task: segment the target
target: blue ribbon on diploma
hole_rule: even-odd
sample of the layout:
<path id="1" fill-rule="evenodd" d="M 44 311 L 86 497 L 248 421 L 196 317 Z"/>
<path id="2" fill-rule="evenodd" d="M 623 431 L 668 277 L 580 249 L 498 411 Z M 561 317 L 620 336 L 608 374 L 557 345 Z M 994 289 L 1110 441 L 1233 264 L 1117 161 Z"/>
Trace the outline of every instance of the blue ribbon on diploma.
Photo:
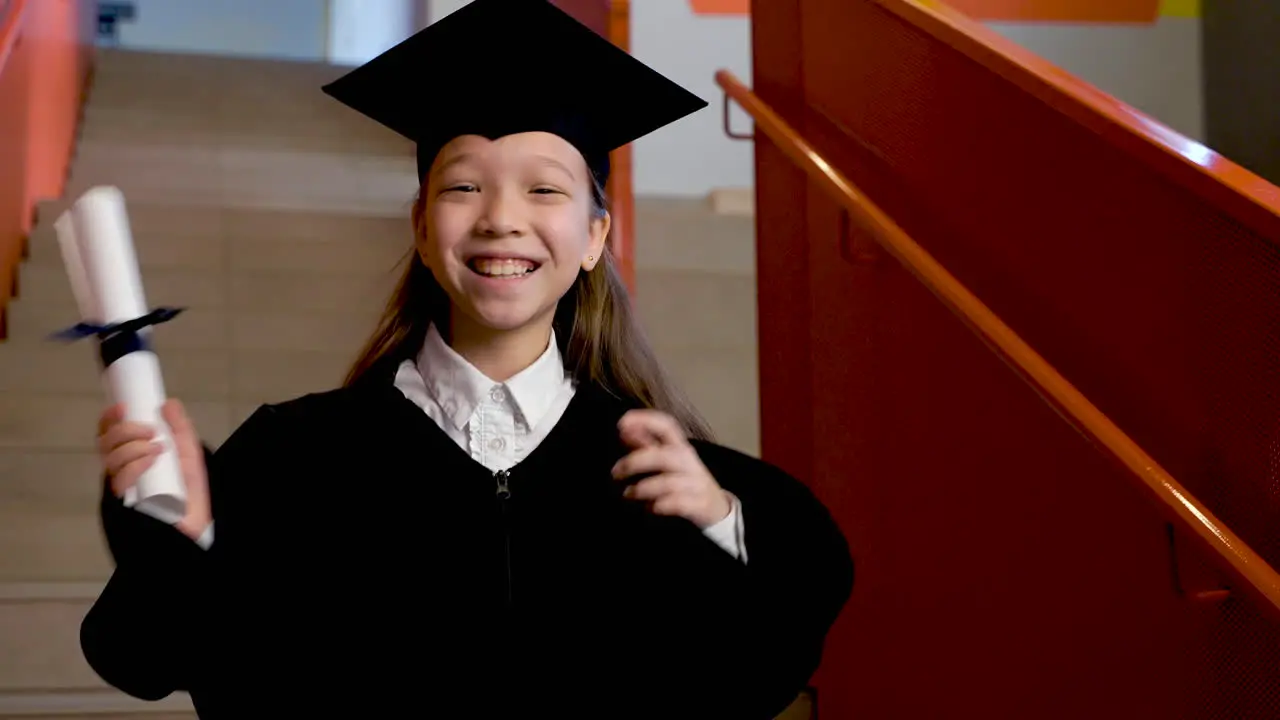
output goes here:
<path id="1" fill-rule="evenodd" d="M 118 323 L 99 325 L 88 323 L 80 323 L 52 335 L 50 339 L 71 342 L 88 337 L 96 336 L 99 340 L 99 353 L 103 369 L 107 367 L 121 358 L 134 352 L 151 350 L 148 340 L 141 333 L 142 329 L 168 322 L 182 312 L 184 308 L 172 308 L 160 307 L 141 317 Z"/>

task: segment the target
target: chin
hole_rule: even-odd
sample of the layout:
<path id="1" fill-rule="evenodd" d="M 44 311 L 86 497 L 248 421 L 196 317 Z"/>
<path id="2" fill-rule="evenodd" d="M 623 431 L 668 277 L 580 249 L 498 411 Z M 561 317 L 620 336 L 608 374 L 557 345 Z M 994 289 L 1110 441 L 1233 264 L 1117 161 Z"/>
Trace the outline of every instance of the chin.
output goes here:
<path id="1" fill-rule="evenodd" d="M 519 330 L 537 322 L 544 314 L 533 309 L 505 306 L 498 304 L 483 304 L 469 308 L 465 315 L 482 327 L 493 331 L 506 332 Z"/>

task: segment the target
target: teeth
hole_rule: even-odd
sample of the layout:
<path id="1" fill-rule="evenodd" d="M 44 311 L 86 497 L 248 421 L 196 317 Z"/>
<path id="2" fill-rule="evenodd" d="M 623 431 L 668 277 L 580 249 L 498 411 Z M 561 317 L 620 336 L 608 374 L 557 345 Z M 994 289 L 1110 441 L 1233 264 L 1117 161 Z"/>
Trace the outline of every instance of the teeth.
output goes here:
<path id="1" fill-rule="evenodd" d="M 534 264 L 525 260 L 501 259 L 482 259 L 474 259 L 470 265 L 479 274 L 492 277 L 512 277 L 521 276 L 532 272 L 535 268 Z"/>

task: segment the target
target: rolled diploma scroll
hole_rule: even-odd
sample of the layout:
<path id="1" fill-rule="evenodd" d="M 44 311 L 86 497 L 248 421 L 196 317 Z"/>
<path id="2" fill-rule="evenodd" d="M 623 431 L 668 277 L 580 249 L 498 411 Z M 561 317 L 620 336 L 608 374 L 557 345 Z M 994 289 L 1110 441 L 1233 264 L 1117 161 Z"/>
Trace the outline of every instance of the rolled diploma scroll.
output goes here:
<path id="1" fill-rule="evenodd" d="M 111 324 L 137 319 L 148 313 L 123 196 L 115 187 L 92 187 L 54 224 L 65 266 L 84 323 Z M 123 404 L 125 419 L 154 427 L 164 451 L 123 498 L 125 505 L 167 523 L 176 525 L 186 514 L 186 492 L 171 433 L 160 412 L 166 398 L 158 357 L 152 350 L 136 350 L 117 359 L 103 369 L 106 388 L 114 403 Z M 148 338 L 152 329 L 143 328 L 138 335 Z"/>

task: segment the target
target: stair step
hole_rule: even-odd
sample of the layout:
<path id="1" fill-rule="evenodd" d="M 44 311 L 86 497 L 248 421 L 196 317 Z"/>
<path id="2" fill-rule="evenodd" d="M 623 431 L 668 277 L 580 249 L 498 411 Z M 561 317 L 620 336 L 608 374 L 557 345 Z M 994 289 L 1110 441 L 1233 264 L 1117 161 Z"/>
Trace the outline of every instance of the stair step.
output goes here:
<path id="1" fill-rule="evenodd" d="M 353 352 L 363 344 L 375 327 L 376 312 L 311 312 L 279 311 L 268 308 L 252 310 L 232 310 L 194 306 L 174 320 L 153 329 L 153 345 L 161 355 L 171 349 L 198 350 L 261 350 Z M 49 335 L 76 322 L 78 318 L 67 309 L 46 308 L 15 301 L 9 309 L 9 343 L 51 343 Z"/>
<path id="2" fill-rule="evenodd" d="M 230 177 L 214 184 L 209 181 L 188 182 L 184 180 L 164 181 L 151 178 L 131 179 L 108 173 L 85 175 L 79 174 L 72 178 L 67 187 L 68 194 L 75 197 L 96 185 L 116 185 L 130 200 L 212 207 L 232 207 L 274 210 L 309 211 L 406 217 L 417 185 L 406 181 L 398 182 L 395 193 L 361 192 L 376 185 L 377 181 L 323 170 L 316 178 L 338 178 L 325 187 L 313 188 L 263 184 L 254 184 L 254 179 L 247 177 Z"/>
<path id="3" fill-rule="evenodd" d="M 284 270 L 269 270 L 226 272 L 155 268 L 143 270 L 143 285 L 150 305 L 192 308 L 223 308 L 246 311 L 269 308 L 275 311 L 371 313 L 381 311 L 399 279 L 387 272 L 374 272 L 366 274 L 346 273 L 342 274 Z M 38 306 L 48 313 L 57 312 L 69 319 L 77 316 L 78 309 L 63 267 L 46 263 L 25 263 L 19 267 L 19 291 L 15 304 Z"/>
<path id="4" fill-rule="evenodd" d="M 131 698 L 107 686 L 85 662 L 79 643 L 79 624 L 101 591 L 103 580 L 58 582 L 0 582 L 0 718 L 58 717 L 67 720 L 72 718 L 172 720 L 195 718 L 190 699 L 184 692 L 154 703 Z"/>
<path id="5" fill-rule="evenodd" d="M 266 240 L 293 241 L 337 241 L 358 243 L 363 246 L 375 244 L 385 245 L 400 251 L 406 251 L 413 246 L 413 233 L 407 206 L 404 212 L 389 216 L 367 216 L 328 212 L 301 212 L 228 208 L 223 211 L 224 237 L 258 241 Z"/>
<path id="6" fill-rule="evenodd" d="M 38 393 L 94 395 L 106 399 L 103 380 L 96 354 L 96 343 L 86 340 L 73 344 L 10 343 L 0 354 L 0 393 Z M 186 399 L 229 399 L 233 397 L 231 378 L 231 353 L 224 349 L 202 350 L 167 349 L 161 357 L 166 390 L 170 395 Z"/>
<path id="7" fill-rule="evenodd" d="M 415 160 L 411 154 L 355 152 L 360 147 L 344 148 L 340 141 L 329 148 L 296 150 L 277 144 L 259 148 L 256 133 L 240 136 L 224 133 L 222 143 L 205 145 L 193 143 L 189 137 L 166 142 L 160 137 L 154 143 L 141 135 L 135 138 L 114 138 L 109 142 L 88 138 L 84 158 L 78 156 L 72 174 L 78 177 L 89 171 L 100 175 L 130 177 L 154 175 L 158 169 L 174 175 L 163 179 L 188 182 L 203 179 L 215 172 L 234 176 L 238 180 L 253 180 L 252 174 L 263 170 L 278 176 L 289 175 L 290 186 L 305 188 L 314 184 L 318 178 L 330 177 L 349 181 L 357 192 L 378 188 L 364 184 L 389 178 L 399 183 L 408 182 L 411 190 L 417 190 Z M 200 168 L 181 167 L 182 161 L 191 159 L 200 160 Z M 298 174 L 304 171 L 323 171 L 328 175 Z M 152 147 L 153 151 L 138 153 L 140 147 Z M 387 186 L 397 193 L 403 192 L 399 186 Z M 267 138 L 276 140 L 269 132 Z"/>
<path id="8" fill-rule="evenodd" d="M 153 330 L 154 346 L 161 352 L 167 349 L 221 349 L 227 347 L 230 330 L 227 311 L 217 308 L 195 307 L 189 309 L 176 319 Z M 79 314 L 70 306 L 45 306 L 17 300 L 8 308 L 8 343 L 56 343 L 48 339 L 51 334 L 73 325 L 80 320 Z"/>
<path id="9" fill-rule="evenodd" d="M 310 393 L 326 391 L 340 386 L 357 353 L 358 346 L 347 350 L 327 352 L 277 350 L 255 351 L 237 351 L 232 354 L 231 399 L 238 404 L 279 402 Z"/>
<path id="10" fill-rule="evenodd" d="M 750 347 L 722 347 L 686 346 L 674 351 L 659 344 L 656 349 L 658 356 L 679 387 L 684 390 L 716 433 L 719 443 L 757 457 L 760 451 L 758 365 L 756 354 Z"/>
<path id="11" fill-rule="evenodd" d="M 330 134 L 339 129 L 349 129 L 353 139 L 388 146 L 412 147 L 409 141 L 339 104 L 313 87 L 307 92 L 298 92 L 277 81 L 269 85 L 213 95 L 188 93 L 173 90 L 168 83 L 153 84 L 149 87 L 135 87 L 131 95 L 112 85 L 95 88 L 94 99 L 85 109 L 83 116 L 84 129 L 136 124 L 233 130 L 239 128 L 270 131 L 279 131 L 292 122 L 303 136 Z"/>
<path id="12" fill-rule="evenodd" d="M 186 400 L 217 400 L 239 402 L 275 402 L 339 386 L 358 348 L 353 347 L 337 351 L 231 350 L 225 348 L 197 350 L 168 348 L 160 352 L 166 392 L 171 396 Z M 72 345 L 11 343 L 0 352 L 0 393 L 38 393 L 92 396 L 107 400 L 93 342 L 86 341 Z"/>
<path id="13" fill-rule="evenodd" d="M 0 448 L 0 558 L 0 586 L 8 582 L 103 581 L 110 575 L 111 563 L 102 535 L 98 514 L 102 486 L 100 461 L 91 447 L 95 423 L 77 418 L 71 425 L 88 438 L 87 447 L 78 451 L 62 451 L 31 448 Z"/>
<path id="14" fill-rule="evenodd" d="M 68 180 L 67 197 L 75 197 L 93 184 L 112 184 L 120 187 L 130 202 L 309 210 L 321 212 L 375 215 L 406 219 L 418 186 L 413 156 L 408 153 L 381 156 L 312 147 L 289 149 L 285 141 L 269 146 L 231 146 L 189 147 L 181 153 L 166 154 L 164 147 L 132 157 L 136 142 L 97 144 L 96 149 L 77 159 Z M 121 145 L 114 151 L 106 148 Z"/>
<path id="15" fill-rule="evenodd" d="M 105 684 L 87 664 L 80 649 L 78 636 L 80 623 L 97 594 L 98 584 L 86 583 L 73 589 L 82 591 L 55 598 L 26 597 L 0 598 L 0 677 L 0 690 L 105 689 Z"/>
<path id="16" fill-rule="evenodd" d="M 94 452 L 97 421 L 108 403 L 104 392 L 79 394 L 65 393 L 0 393 L 0 447 L 9 452 L 17 450 L 60 452 Z M 226 399 L 211 400 L 193 399 L 184 403 L 202 438 L 215 446 L 224 441 L 233 425 L 233 403 Z M 234 419 L 237 426 L 244 418 L 239 417 Z"/>
<path id="17" fill-rule="evenodd" d="M 354 354 L 373 332 L 376 318 L 372 315 L 354 315 L 330 313 L 302 313 L 261 310 L 252 314 L 232 316 L 230 346 L 234 350 L 248 349 L 257 350 L 343 352 Z"/>
<path id="18" fill-rule="evenodd" d="M 230 278 L 224 273 L 179 269 L 175 270 L 147 270 L 142 278 L 148 304 L 155 306 L 207 307 L 225 307 L 231 293 Z M 57 263 L 45 262 L 43 256 L 41 262 L 27 262 L 19 266 L 18 292 L 14 302 L 33 305 L 48 309 L 56 308 L 67 317 L 75 317 L 78 307 L 64 268 L 59 259 Z"/>
<path id="19" fill-rule="evenodd" d="M 97 145 L 116 144 L 134 144 L 149 140 L 168 145 L 181 144 L 193 149 L 251 148 L 300 150 L 328 153 L 342 152 L 364 155 L 409 158 L 411 149 L 400 143 L 362 136 L 352 128 L 340 125 L 325 124 L 317 125 L 313 119 L 303 116 L 295 119 L 277 118 L 262 123 L 232 125 L 210 121 L 204 125 L 175 119 L 153 118 L 146 120 L 117 120 L 110 123 L 100 122 L 85 124 L 81 137 L 86 142 Z M 127 172 L 137 168 L 113 168 L 117 172 Z M 298 132 L 290 128 L 309 127 L 306 131 Z M 84 172 L 85 168 L 77 168 L 77 172 Z"/>
<path id="20" fill-rule="evenodd" d="M 222 238 L 220 230 L 193 222 L 190 227 L 178 232 L 161 229 L 149 229 L 146 224 L 134 219 L 131 211 L 130 226 L 139 266 L 144 271 L 149 268 L 184 269 L 204 271 L 226 269 L 228 265 L 228 244 Z M 42 216 L 42 221 L 32 233 L 29 239 L 27 265 L 41 265 L 64 269 L 64 264 L 53 223 L 56 218 Z M 67 285 L 65 270 L 61 284 Z"/>
<path id="21" fill-rule="evenodd" d="M 155 703 L 137 700 L 110 689 L 98 691 L 65 691 L 0 693 L 0 720 L 33 720 L 37 718 L 55 718 L 59 720 L 198 720 L 186 695 L 175 695 Z"/>
<path id="22" fill-rule="evenodd" d="M 392 216 L 351 214 L 320 211 L 294 211 L 266 208 L 219 207 L 202 204 L 147 203 L 125 195 L 130 227 L 141 254 L 147 254 L 140 244 L 170 241 L 225 241 L 231 239 L 254 243 L 275 240 L 358 243 L 362 247 L 376 246 L 403 253 L 412 247 L 413 237 L 407 211 Z M 71 204 L 66 200 L 40 202 L 36 211 L 40 219 L 32 239 L 34 253 L 47 249 L 50 259 L 59 260 L 52 223 Z"/>
<path id="23" fill-rule="evenodd" d="M 688 346 L 741 348 L 746 352 L 755 353 L 756 324 L 753 310 L 757 299 L 755 279 L 748 275 L 677 269 L 642 269 L 637 272 L 637 283 L 643 282 L 634 302 L 637 314 L 653 342 L 671 347 Z"/>
<path id="24" fill-rule="evenodd" d="M 266 60 L 226 55 L 214 55 L 115 48 L 98 48 L 95 53 L 100 77 L 132 79 L 131 74 L 142 78 L 175 76 L 186 77 L 192 75 L 211 83 L 221 78 L 225 81 L 252 85 L 266 78 L 289 78 L 300 83 L 327 82 L 343 74 L 347 69 L 322 62 L 287 59 Z"/>
<path id="25" fill-rule="evenodd" d="M 712 215 L 704 201 L 663 198 L 637 198 L 635 205 L 635 261 L 637 269 L 696 270 L 755 277 L 755 239 L 754 220 L 746 217 Z M 638 292 L 645 293 L 641 285 Z"/>
<path id="26" fill-rule="evenodd" d="M 384 273 L 392 285 L 412 251 L 412 239 L 376 235 L 349 237 L 322 236 L 310 239 L 272 239 L 257 233 L 230 234 L 206 232 L 160 233 L 137 227 L 132 232 L 139 267 L 145 272 L 149 269 L 183 269 L 201 271 L 258 271 L 267 270 L 337 274 L 361 274 Z M 28 264 L 64 267 L 56 236 L 50 227 L 41 226 L 30 236 Z"/>

